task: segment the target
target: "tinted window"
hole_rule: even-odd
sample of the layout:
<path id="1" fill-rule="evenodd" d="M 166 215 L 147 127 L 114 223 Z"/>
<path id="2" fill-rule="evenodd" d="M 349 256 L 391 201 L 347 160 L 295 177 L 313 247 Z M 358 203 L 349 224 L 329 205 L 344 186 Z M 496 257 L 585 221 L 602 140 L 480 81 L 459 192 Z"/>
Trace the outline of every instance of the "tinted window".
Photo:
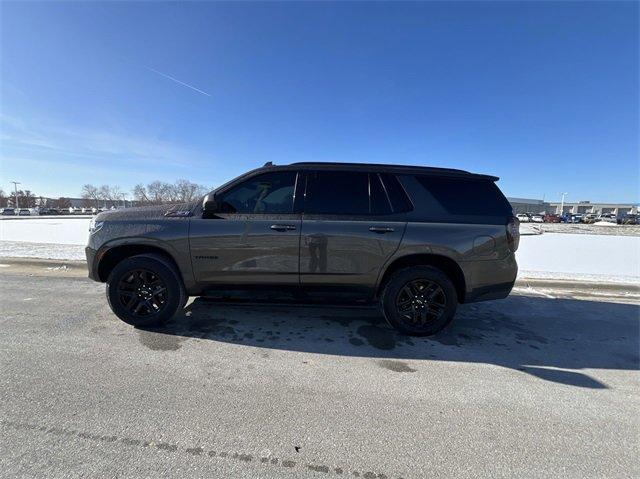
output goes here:
<path id="1" fill-rule="evenodd" d="M 374 215 L 380 215 L 391 214 L 391 206 L 387 195 L 382 184 L 378 174 L 369 174 L 370 188 L 370 212 Z"/>
<path id="2" fill-rule="evenodd" d="M 305 200 L 305 212 L 311 214 L 348 215 L 372 215 L 388 214 L 391 210 L 383 188 L 377 176 L 366 172 L 334 171 L 309 171 L 307 175 L 307 182 Z"/>
<path id="3" fill-rule="evenodd" d="M 307 185 L 305 199 L 305 212 L 313 214 L 358 215 L 364 215 L 369 214 L 369 195 L 368 174 L 359 172 L 343 172 L 321 171 L 316 172 L 310 171 L 307 175 Z"/>
<path id="4" fill-rule="evenodd" d="M 296 176 L 296 171 L 283 171 L 263 174 L 252 178 L 234 187 L 230 190 L 220 195 L 219 202 L 220 213 L 263 214 L 280 214 L 293 213 L 293 198 Z"/>
<path id="5" fill-rule="evenodd" d="M 397 213 L 411 211 L 413 207 L 398 179 L 394 174 L 382 173 L 380 176 L 382 180 L 394 213 Z"/>
<path id="6" fill-rule="evenodd" d="M 415 178 L 432 196 L 446 212 L 455 215 L 463 215 L 474 216 L 511 214 L 511 206 L 493 181 L 487 180 L 463 179 L 420 175 Z"/>

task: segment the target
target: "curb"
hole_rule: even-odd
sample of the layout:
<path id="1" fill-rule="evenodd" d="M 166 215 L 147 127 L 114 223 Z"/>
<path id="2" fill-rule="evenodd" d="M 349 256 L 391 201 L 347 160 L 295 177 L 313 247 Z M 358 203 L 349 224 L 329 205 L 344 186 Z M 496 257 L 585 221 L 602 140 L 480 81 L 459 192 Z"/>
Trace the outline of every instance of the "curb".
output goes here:
<path id="1" fill-rule="evenodd" d="M 0 257 L 0 264 L 29 268 L 50 268 L 54 269 L 63 267 L 67 270 L 74 270 L 87 272 L 87 266 L 86 261 L 78 260 L 61 260 L 49 259 L 27 258 L 4 257 Z"/>
<path id="2" fill-rule="evenodd" d="M 559 279 L 525 278 L 516 279 L 515 287 L 532 287 L 569 290 L 572 289 L 578 289 L 584 291 L 601 291 L 624 292 L 629 292 L 640 293 L 640 285 L 631 283 L 617 283 L 607 282 L 587 281 Z"/>

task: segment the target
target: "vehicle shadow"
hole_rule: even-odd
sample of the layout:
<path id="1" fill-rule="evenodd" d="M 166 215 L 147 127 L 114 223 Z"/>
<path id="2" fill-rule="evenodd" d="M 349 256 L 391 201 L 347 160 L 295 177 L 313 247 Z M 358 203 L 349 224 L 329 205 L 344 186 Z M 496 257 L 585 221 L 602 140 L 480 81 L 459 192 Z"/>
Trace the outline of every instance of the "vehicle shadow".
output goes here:
<path id="1" fill-rule="evenodd" d="M 545 380 L 585 388 L 607 388 L 604 384 L 576 370 L 589 369 L 639 370 L 639 305 L 513 295 L 505 300 L 460 306 L 454 322 L 438 335 L 426 338 L 409 337 L 389 328 L 377 309 L 271 304 L 238 304 L 197 298 L 170 322 L 159 328 L 146 328 L 140 333 L 172 335 L 269 348 L 325 354 L 392 359 L 460 361 L 493 364 L 523 371 Z"/>

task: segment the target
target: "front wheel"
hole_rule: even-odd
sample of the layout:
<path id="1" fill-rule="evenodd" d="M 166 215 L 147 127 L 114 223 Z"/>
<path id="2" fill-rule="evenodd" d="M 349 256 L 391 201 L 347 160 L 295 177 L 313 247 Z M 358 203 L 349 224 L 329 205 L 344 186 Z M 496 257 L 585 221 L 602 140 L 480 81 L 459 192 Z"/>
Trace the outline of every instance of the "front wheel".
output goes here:
<path id="1" fill-rule="evenodd" d="M 161 325 L 172 317 L 186 303 L 186 294 L 179 273 L 171 262 L 159 255 L 147 254 L 134 256 L 123 260 L 115 266 L 108 278 L 106 287 L 107 299 L 112 310 L 122 321 L 135 326 L 150 326 Z"/>
<path id="2" fill-rule="evenodd" d="M 394 273 L 384 288 L 381 299 L 384 316 L 389 324 L 403 333 L 415 336 L 425 336 L 434 334 L 441 330 L 453 319 L 457 306 L 457 296 L 456 291 L 449 277 L 439 269 L 429 266 L 415 266 L 402 269 Z"/>

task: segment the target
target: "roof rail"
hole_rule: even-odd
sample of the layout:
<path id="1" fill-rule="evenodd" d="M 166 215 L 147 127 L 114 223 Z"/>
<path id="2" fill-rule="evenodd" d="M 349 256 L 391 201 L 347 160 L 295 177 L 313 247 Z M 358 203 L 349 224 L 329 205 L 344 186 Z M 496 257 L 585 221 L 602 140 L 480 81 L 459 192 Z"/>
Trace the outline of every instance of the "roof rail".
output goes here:
<path id="1" fill-rule="evenodd" d="M 350 168 L 379 168 L 392 170 L 396 172 L 421 172 L 429 174 L 434 174 L 446 176 L 471 177 L 489 179 L 493 181 L 497 181 L 498 177 L 487 175 L 471 173 L 471 172 L 459 169 L 436 167 L 406 165 L 365 163 L 343 162 L 295 162 L 290 165 L 311 166 L 316 166 L 320 167 L 327 166 L 344 166 Z"/>
<path id="2" fill-rule="evenodd" d="M 264 167 L 269 167 L 274 166 L 273 162 L 271 161 L 266 162 L 263 166 Z"/>

